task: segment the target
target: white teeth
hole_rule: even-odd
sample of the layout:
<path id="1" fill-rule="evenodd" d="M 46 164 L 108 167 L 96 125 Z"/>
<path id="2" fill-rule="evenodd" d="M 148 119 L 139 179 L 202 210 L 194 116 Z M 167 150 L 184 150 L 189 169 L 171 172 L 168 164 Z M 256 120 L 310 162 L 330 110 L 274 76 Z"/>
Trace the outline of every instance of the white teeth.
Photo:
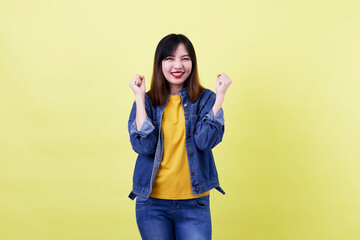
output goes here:
<path id="1" fill-rule="evenodd" d="M 174 75 L 179 76 L 183 74 L 184 73 L 172 73 L 172 75 Z"/>

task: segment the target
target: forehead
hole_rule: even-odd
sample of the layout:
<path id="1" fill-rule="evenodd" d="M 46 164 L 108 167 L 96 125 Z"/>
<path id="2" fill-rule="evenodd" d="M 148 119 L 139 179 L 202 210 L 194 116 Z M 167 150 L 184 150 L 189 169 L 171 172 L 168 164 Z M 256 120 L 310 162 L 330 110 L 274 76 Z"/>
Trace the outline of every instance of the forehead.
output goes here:
<path id="1" fill-rule="evenodd" d="M 179 43 L 177 47 L 173 53 L 173 55 L 177 55 L 180 54 L 184 55 L 184 54 L 188 55 L 188 52 L 185 45 L 183 44 L 185 43 Z"/>

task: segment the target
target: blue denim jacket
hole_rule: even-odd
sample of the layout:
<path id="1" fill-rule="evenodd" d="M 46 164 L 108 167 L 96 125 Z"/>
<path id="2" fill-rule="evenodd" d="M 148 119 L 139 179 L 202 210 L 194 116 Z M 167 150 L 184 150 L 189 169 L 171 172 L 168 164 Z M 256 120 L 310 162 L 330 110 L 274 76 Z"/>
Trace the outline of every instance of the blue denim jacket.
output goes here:
<path id="1" fill-rule="evenodd" d="M 216 93 L 206 88 L 196 102 L 191 103 L 187 92 L 187 88 L 183 88 L 179 93 L 185 117 L 185 142 L 189 166 L 192 189 L 195 196 L 215 188 L 222 193 L 226 194 L 221 188 L 219 183 L 218 176 L 212 152 L 212 148 L 222 141 L 224 130 L 224 120 L 222 108 L 214 118 L 212 109 L 216 98 Z M 162 159 L 163 151 L 162 116 L 168 100 L 168 97 L 164 106 L 153 106 L 149 97 L 145 93 L 145 108 L 147 116 L 139 132 L 136 127 L 136 103 L 134 102 L 130 115 L 128 123 L 128 129 L 130 137 L 130 141 L 133 149 L 138 155 L 135 166 L 133 177 L 133 187 L 129 196 L 132 200 L 138 195 L 148 199 Z"/>

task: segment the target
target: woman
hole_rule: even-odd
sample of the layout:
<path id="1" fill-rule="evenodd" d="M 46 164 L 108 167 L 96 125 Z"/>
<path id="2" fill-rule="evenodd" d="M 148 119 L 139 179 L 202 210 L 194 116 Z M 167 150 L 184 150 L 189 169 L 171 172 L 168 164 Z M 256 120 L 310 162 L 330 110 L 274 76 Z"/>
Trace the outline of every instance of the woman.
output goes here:
<path id="1" fill-rule="evenodd" d="M 133 177 L 133 187 L 129 197 L 136 200 L 136 215 L 137 223 L 142 239 L 166 240 L 171 239 L 211 239 L 211 221 L 209 205 L 209 192 L 213 187 L 225 194 L 220 186 L 212 152 L 212 148 L 222 141 L 224 130 L 224 122 L 222 106 L 225 94 L 232 81 L 225 73 L 218 74 L 216 84 L 216 94 L 210 90 L 202 87 L 199 82 L 196 57 L 194 47 L 188 38 L 181 34 L 171 34 L 164 37 L 159 43 L 156 50 L 150 91 L 146 92 L 144 75 L 135 75 L 129 84 L 135 95 L 135 101 L 130 114 L 128 125 L 130 140 L 133 148 L 138 154 Z"/>

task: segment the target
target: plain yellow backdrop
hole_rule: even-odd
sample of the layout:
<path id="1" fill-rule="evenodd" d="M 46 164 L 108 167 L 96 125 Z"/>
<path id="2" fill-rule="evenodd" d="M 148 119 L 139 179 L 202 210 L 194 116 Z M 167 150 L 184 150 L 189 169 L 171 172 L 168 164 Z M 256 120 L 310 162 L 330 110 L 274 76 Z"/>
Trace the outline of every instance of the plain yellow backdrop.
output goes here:
<path id="1" fill-rule="evenodd" d="M 360 239 L 360 85 L 360 2 L 356 0 L 328 1 L 321 0 L 289 1 L 282 0 L 228 1 L 144 1 L 94 1 L 74 0 L 52 1 L 38 0 L 26 1 L 0 1 L 0 238 L 4 240 L 91 240 L 140 239 L 135 220 L 134 202 L 127 198 L 130 191 L 136 155 L 131 148 L 127 131 L 127 121 L 134 97 L 128 83 L 135 74 L 144 74 L 149 88 L 155 48 L 160 39 L 170 33 L 183 33 L 194 43 L 198 59 L 200 76 L 203 86 L 214 90 L 217 73 L 225 72 L 234 80 L 223 105 L 225 116 L 225 133 L 223 142 L 214 149 L 221 184 L 226 192 L 225 197 L 216 191 L 211 191 L 211 204 L 213 224 L 213 239 L 268 240 L 354 240 Z"/>

